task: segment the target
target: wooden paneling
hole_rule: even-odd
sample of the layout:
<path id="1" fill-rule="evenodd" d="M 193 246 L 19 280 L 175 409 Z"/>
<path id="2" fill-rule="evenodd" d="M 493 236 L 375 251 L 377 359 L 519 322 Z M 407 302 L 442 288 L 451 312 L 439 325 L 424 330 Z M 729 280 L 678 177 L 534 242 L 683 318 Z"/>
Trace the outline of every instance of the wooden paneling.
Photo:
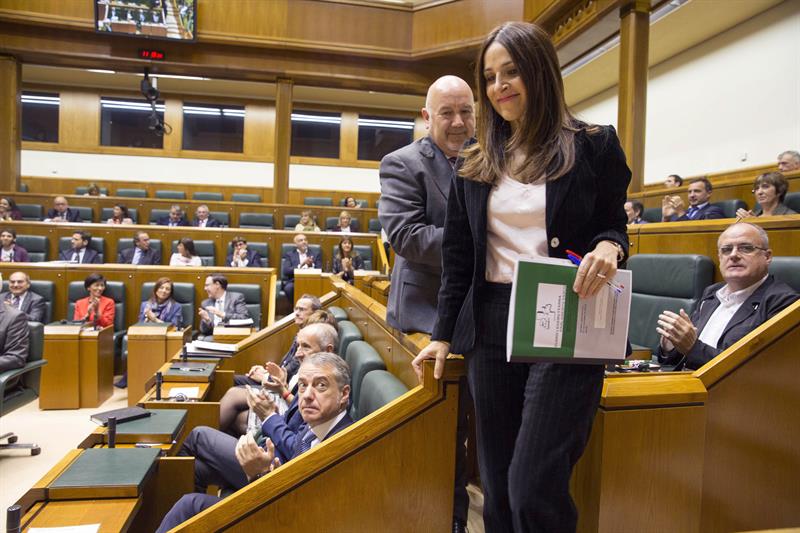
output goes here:
<path id="1" fill-rule="evenodd" d="M 166 98 L 165 104 L 164 122 L 172 128 L 172 133 L 163 136 L 163 148 L 165 152 L 176 154 L 180 154 L 182 150 L 183 126 L 183 119 L 182 100 L 177 98 Z"/>
<path id="2" fill-rule="evenodd" d="M 89 148 L 97 147 L 100 143 L 100 96 L 94 92 L 65 89 L 60 92 L 61 103 L 59 109 L 59 145 Z"/>
<path id="3" fill-rule="evenodd" d="M 347 111 L 341 114 L 340 143 L 340 159 L 343 161 L 356 161 L 358 157 L 358 113 Z"/>
<path id="4" fill-rule="evenodd" d="M 275 140 L 275 147 L 274 154 L 275 158 L 272 197 L 270 201 L 276 203 L 288 203 L 289 173 L 291 146 L 291 115 L 293 107 L 292 97 L 293 83 L 290 79 L 280 79 L 277 84 L 276 93 Z"/>
<path id="5" fill-rule="evenodd" d="M 20 101 L 21 89 L 21 65 L 14 57 L 6 56 L 0 56 L 0 187 L 5 190 L 18 191 L 21 168 L 20 148 L 21 130 L 21 105 Z"/>
<path id="6" fill-rule="evenodd" d="M 274 155 L 275 141 L 275 106 L 252 103 L 246 105 L 246 114 L 244 130 L 244 154 L 248 156 L 262 157 L 269 159 L 273 159 Z M 261 198 L 266 199 L 263 194 Z"/>

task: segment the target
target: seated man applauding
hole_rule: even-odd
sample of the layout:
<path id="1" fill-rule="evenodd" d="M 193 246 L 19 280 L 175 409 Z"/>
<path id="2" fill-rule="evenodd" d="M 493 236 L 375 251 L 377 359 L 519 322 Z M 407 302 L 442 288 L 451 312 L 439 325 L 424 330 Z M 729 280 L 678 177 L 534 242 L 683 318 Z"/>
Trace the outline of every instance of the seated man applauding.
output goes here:
<path id="1" fill-rule="evenodd" d="M 347 413 L 350 391 L 350 370 L 346 362 L 337 355 L 329 352 L 319 352 L 306 357 L 298 372 L 299 409 L 304 422 L 297 434 L 289 460 L 305 452 L 349 426 L 353 422 Z M 230 436 L 227 452 L 236 458 L 223 464 L 212 464 L 205 472 L 209 477 L 204 481 L 238 489 L 278 467 L 281 463 L 275 454 L 275 448 L 268 438 L 263 448 L 256 443 L 252 435 L 248 434 L 237 440 Z M 200 485 L 197 493 L 184 495 L 166 515 L 158 528 L 158 532 L 165 532 L 218 502 L 220 498 L 202 493 L 204 486 Z M 195 477 L 197 483 L 200 471 L 196 460 Z"/>
<path id="2" fill-rule="evenodd" d="M 659 317 L 657 330 L 661 337 L 658 359 L 663 364 L 676 365 L 676 369 L 682 368 L 697 369 L 798 299 L 798 294 L 790 287 L 767 273 L 772 258 L 767 234 L 761 227 L 747 223 L 737 223 L 727 228 L 717 240 L 721 274 L 725 282 L 712 285 L 705 290 L 691 318 L 683 310 L 678 314 L 665 310 Z"/>

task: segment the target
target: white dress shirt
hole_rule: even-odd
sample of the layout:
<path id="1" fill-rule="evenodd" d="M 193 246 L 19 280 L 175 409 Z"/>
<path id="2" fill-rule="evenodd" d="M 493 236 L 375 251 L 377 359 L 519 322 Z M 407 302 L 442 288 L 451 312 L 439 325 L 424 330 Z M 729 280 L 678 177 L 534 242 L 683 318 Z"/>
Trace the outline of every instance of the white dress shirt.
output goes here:
<path id="1" fill-rule="evenodd" d="M 347 413 L 346 409 L 345 409 L 332 419 L 328 421 L 313 427 L 310 427 L 311 431 L 315 434 L 316 438 L 312 441 L 310 445 L 312 448 L 322 442 L 334 426 L 339 423 Z"/>
<path id="2" fill-rule="evenodd" d="M 225 292 L 221 297 L 216 300 L 215 304 L 215 308 L 219 311 L 224 313 L 225 307 L 225 300 L 227 292 Z M 214 313 L 213 318 L 213 326 L 217 326 L 224 318 Z"/>
<path id="3" fill-rule="evenodd" d="M 698 340 L 709 346 L 716 348 L 719 341 L 725 329 L 732 318 L 741 306 L 769 276 L 767 275 L 759 281 L 748 287 L 739 291 L 731 292 L 727 284 L 720 288 L 715 294 L 720 303 L 712 314 L 707 323 L 699 335 Z"/>

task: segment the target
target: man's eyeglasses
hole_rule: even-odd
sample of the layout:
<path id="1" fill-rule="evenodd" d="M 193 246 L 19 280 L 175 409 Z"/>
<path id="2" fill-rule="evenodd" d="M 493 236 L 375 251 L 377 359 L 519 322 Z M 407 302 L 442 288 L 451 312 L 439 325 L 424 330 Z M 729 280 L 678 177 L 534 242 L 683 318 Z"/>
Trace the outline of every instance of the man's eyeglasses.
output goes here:
<path id="1" fill-rule="evenodd" d="M 726 257 L 732 254 L 735 248 L 740 254 L 745 255 L 752 255 L 758 250 L 766 251 L 766 248 L 760 247 L 751 244 L 743 243 L 745 244 L 731 245 L 725 245 L 718 248 L 719 255 Z"/>

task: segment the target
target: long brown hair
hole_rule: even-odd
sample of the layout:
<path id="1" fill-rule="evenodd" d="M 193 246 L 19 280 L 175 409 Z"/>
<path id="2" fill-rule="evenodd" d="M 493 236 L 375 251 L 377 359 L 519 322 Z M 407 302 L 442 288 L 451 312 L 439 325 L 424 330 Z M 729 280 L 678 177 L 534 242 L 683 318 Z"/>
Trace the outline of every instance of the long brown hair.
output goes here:
<path id="1" fill-rule="evenodd" d="M 537 25 L 521 22 L 509 22 L 496 27 L 487 37 L 478 55 L 475 74 L 478 91 L 478 106 L 476 134 L 478 142 L 465 149 L 463 153 L 465 160 L 459 173 L 463 178 L 492 184 L 507 171 L 508 155 L 523 146 L 528 156 L 522 166 L 515 170 L 515 177 L 525 183 L 543 180 L 550 181 L 560 178 L 573 167 L 575 159 L 575 135 L 584 125 L 571 115 L 565 104 L 562 78 L 555 49 L 548 34 Z M 525 112 L 516 131 L 512 133 L 511 126 L 493 108 L 487 96 L 487 84 L 484 74 L 484 56 L 489 46 L 495 42 L 503 46 L 511 57 L 527 90 L 527 99 Z"/>

